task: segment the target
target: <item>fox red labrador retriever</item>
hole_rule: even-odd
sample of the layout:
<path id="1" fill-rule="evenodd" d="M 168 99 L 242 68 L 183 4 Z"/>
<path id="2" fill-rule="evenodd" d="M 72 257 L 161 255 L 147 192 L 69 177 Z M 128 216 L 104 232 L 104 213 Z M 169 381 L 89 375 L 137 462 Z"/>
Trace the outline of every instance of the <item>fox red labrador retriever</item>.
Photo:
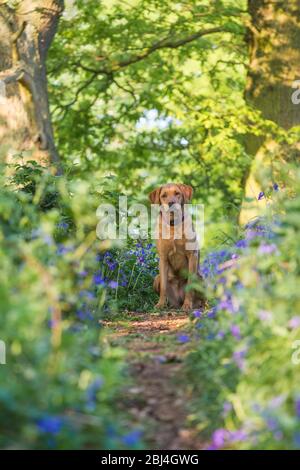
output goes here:
<path id="1" fill-rule="evenodd" d="M 186 311 L 203 306 L 205 302 L 202 294 L 187 288 L 190 280 L 197 277 L 202 280 L 199 268 L 199 249 L 195 234 L 193 230 L 191 217 L 184 208 L 184 205 L 191 201 L 193 190 L 190 186 L 183 184 L 177 184 L 169 183 L 158 188 L 151 192 L 149 196 L 151 203 L 160 205 L 160 210 L 158 218 L 157 237 L 157 247 L 159 255 L 159 272 L 154 281 L 154 289 L 159 295 L 159 301 L 156 307 L 161 309 L 169 305 L 175 308 L 181 308 Z M 191 238 L 186 236 L 191 233 Z"/>

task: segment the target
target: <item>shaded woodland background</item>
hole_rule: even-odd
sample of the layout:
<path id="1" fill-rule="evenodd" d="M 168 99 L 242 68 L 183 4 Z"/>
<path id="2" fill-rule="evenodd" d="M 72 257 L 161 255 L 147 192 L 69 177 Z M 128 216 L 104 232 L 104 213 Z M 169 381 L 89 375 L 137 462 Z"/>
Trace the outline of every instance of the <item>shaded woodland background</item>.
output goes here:
<path id="1" fill-rule="evenodd" d="M 7 366 L 1 366 L 1 446 L 28 448 L 137 448 L 145 445 L 125 412 L 115 407 L 128 376 L 125 365 L 126 349 L 110 344 L 100 321 L 133 312 L 152 313 L 155 299 L 150 283 L 157 270 L 157 258 L 151 240 L 114 245 L 96 240 L 96 209 L 102 201 L 117 202 L 119 195 L 127 195 L 130 201 L 146 202 L 148 193 L 156 186 L 171 180 L 193 185 L 195 202 L 205 203 L 206 237 L 202 258 L 210 309 L 192 315 L 186 336 L 194 341 L 182 368 L 192 391 L 190 406 L 192 424 L 205 443 L 209 439 L 213 448 L 299 448 L 299 394 L 297 379 L 299 368 L 291 358 L 295 342 L 299 337 L 299 195 L 299 136 L 300 106 L 295 99 L 300 59 L 300 1 L 228 0 L 172 2 L 163 0 L 103 1 L 8 0 L 0 2 L 0 62 L 1 260 L 1 338 L 7 345 Z"/>

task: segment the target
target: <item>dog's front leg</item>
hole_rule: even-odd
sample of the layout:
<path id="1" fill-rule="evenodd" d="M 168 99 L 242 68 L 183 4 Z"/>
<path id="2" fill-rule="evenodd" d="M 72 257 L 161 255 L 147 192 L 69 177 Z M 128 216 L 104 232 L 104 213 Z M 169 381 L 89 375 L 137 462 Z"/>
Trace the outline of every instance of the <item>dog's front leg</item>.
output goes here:
<path id="1" fill-rule="evenodd" d="M 167 258 L 163 256 L 160 256 L 159 266 L 160 278 L 160 296 L 159 301 L 156 305 L 156 308 L 163 308 L 166 306 L 167 300 L 167 287 L 168 269 L 168 265 Z"/>
<path id="2" fill-rule="evenodd" d="M 193 277 L 197 275 L 198 269 L 198 253 L 196 252 L 190 252 L 188 258 L 188 280 L 187 287 L 188 287 L 190 282 Z M 185 293 L 185 297 L 183 307 L 182 307 L 184 311 L 188 311 L 192 310 L 193 306 L 193 302 L 194 292 L 190 289 Z"/>

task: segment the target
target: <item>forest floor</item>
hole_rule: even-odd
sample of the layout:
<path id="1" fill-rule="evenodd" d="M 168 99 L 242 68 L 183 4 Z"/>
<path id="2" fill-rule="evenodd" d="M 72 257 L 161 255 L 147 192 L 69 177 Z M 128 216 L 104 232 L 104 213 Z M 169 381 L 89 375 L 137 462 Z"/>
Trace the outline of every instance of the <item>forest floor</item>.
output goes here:
<path id="1" fill-rule="evenodd" d="M 188 316 L 180 312 L 167 312 L 163 314 L 151 313 L 129 313 L 124 317 L 116 320 L 104 322 L 108 340 L 110 344 L 121 347 L 125 350 L 129 374 L 129 387 L 123 390 L 122 400 L 122 407 L 128 412 L 135 427 L 143 430 L 143 439 L 147 449 L 190 450 L 202 449 L 204 445 L 191 425 L 191 417 L 186 405 L 190 402 L 190 391 L 183 373 L 183 360 L 190 350 L 192 345 L 188 342 L 181 343 L 178 339 L 179 335 L 184 335 L 189 328 L 190 322 Z"/>

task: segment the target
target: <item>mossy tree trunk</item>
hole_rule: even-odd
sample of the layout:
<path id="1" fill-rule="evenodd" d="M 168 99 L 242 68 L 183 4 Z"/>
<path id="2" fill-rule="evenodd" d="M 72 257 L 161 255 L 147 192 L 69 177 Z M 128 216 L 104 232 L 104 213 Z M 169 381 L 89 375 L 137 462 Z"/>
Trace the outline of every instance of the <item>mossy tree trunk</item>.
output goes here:
<path id="1" fill-rule="evenodd" d="M 11 161 L 17 155 L 18 160 L 33 160 L 44 165 L 54 164 L 58 169 L 59 165 L 59 157 L 54 141 L 49 108 L 47 85 L 46 60 L 48 50 L 55 35 L 59 18 L 63 10 L 64 0 L 23 0 L 15 3 L 4 1 L 0 2 L 0 146 L 0 161 Z"/>
<path id="2" fill-rule="evenodd" d="M 293 104 L 292 97 L 294 92 L 293 83 L 300 78 L 300 0 L 271 1 L 265 0 L 248 0 L 248 5 L 251 21 L 248 33 L 248 41 L 250 53 L 250 62 L 246 92 L 246 100 L 253 106 L 261 111 L 263 118 L 270 120 L 287 131 L 295 126 L 300 125 L 300 104 Z M 258 201 L 257 197 L 261 189 L 255 177 L 256 170 L 269 161 L 265 154 L 277 152 L 275 142 L 267 142 L 265 138 L 248 135 L 246 146 L 248 153 L 253 156 L 253 163 L 245 180 L 245 197 L 240 216 L 240 222 L 245 223 L 259 214 L 266 200 Z"/>

